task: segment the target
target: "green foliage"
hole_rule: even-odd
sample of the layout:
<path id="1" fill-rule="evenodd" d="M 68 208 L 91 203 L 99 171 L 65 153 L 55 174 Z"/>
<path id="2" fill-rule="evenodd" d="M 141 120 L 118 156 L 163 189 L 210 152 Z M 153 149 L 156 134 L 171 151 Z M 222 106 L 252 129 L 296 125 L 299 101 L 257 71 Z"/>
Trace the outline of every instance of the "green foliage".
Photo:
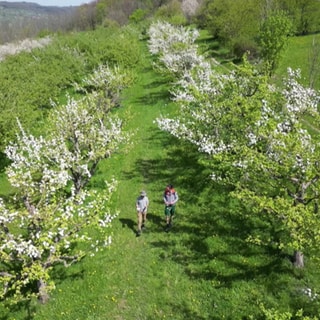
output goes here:
<path id="1" fill-rule="evenodd" d="M 130 22 L 134 23 L 138 23 L 143 21 L 146 17 L 149 11 L 141 9 L 137 9 L 130 15 L 129 20 Z"/>
<path id="2" fill-rule="evenodd" d="M 269 74 L 272 74 L 276 68 L 279 62 L 282 53 L 284 49 L 288 42 L 288 38 L 292 32 L 292 25 L 291 21 L 284 12 L 276 12 L 267 18 L 263 23 L 260 30 L 258 37 L 258 41 L 260 48 L 261 56 L 264 60 L 265 66 L 266 64 L 266 69 Z"/>
<path id="3" fill-rule="evenodd" d="M 167 4 L 163 5 L 155 12 L 154 17 L 156 19 L 166 21 L 173 25 L 184 25 L 188 22 L 182 11 L 180 2 L 177 0 L 172 0 Z"/>
<path id="4" fill-rule="evenodd" d="M 99 1 L 98 3 L 97 1 L 95 8 L 96 12 L 96 16 L 97 22 L 100 26 L 102 22 L 103 22 L 106 14 L 107 8 L 107 3 L 104 1 Z"/>
<path id="5" fill-rule="evenodd" d="M 143 54 L 139 43 L 137 30 L 129 26 L 123 28 L 117 32 L 112 34 L 108 40 L 106 51 L 107 57 L 107 61 L 112 63 L 117 64 L 124 68 L 133 68 L 143 62 Z"/>
<path id="6" fill-rule="evenodd" d="M 267 309 L 262 305 L 261 304 L 261 309 L 265 317 L 264 319 L 267 320 L 289 320 L 293 319 L 300 320 L 318 320 L 319 318 L 315 316 L 316 317 L 311 317 L 304 315 L 304 313 L 302 309 L 298 310 L 296 314 L 294 315 L 290 312 L 282 312 L 277 310 L 273 308 L 271 309 Z"/>
<path id="7" fill-rule="evenodd" d="M 111 28 L 111 29 L 101 28 L 94 31 L 64 35 L 54 38 L 51 44 L 41 49 L 34 49 L 32 53 L 26 52 L 10 56 L 0 63 L 0 80 L 1 84 L 0 93 L 0 151 L 10 141 L 15 139 L 16 125 L 16 118 L 19 118 L 24 128 L 32 128 L 33 132 L 40 131 L 45 121 L 46 115 L 51 106 L 51 100 L 59 101 L 66 91 L 72 91 L 73 83 L 80 83 L 85 74 L 89 73 L 101 64 L 119 65 L 123 68 L 131 68 L 143 62 L 143 55 L 140 48 L 137 32 L 133 27 Z"/>
<path id="8" fill-rule="evenodd" d="M 265 20 L 269 20 L 269 17 L 276 16 L 278 12 L 285 12 L 295 34 L 302 35 L 314 33 L 320 31 L 320 4 L 318 0 L 278 0 L 272 1 L 262 0 L 252 0 L 248 1 L 244 0 L 235 1 L 229 0 L 217 0 L 213 1 L 205 1 L 200 9 L 195 22 L 202 28 L 207 28 L 214 37 L 218 39 L 230 48 L 240 58 L 246 49 L 250 48 L 251 53 L 255 53 L 257 46 L 255 40 L 261 25 Z M 281 29 L 276 21 L 273 21 L 279 30 L 286 32 L 282 35 L 287 35 L 287 30 Z M 279 39 L 279 34 L 276 34 L 276 38 Z"/>
<path id="9" fill-rule="evenodd" d="M 315 33 L 320 31 L 320 4 L 318 0 L 277 0 L 280 4 L 279 9 L 285 10 L 289 15 L 291 17 L 294 28 L 295 34 L 299 35 L 303 35 Z"/>
<path id="10" fill-rule="evenodd" d="M 247 0 L 234 1 L 230 0 L 217 0 L 215 1 L 207 1 L 200 12 L 198 20 L 201 19 L 205 24 L 206 28 L 210 31 L 212 35 L 232 50 L 235 54 L 239 54 L 239 58 L 248 48 L 252 53 L 256 50 L 253 40 L 259 28 L 260 17 L 259 6 L 256 0 L 247 1 Z"/>
<path id="11" fill-rule="evenodd" d="M 79 81 L 84 72 L 85 63 L 84 58 L 72 50 L 60 45 L 59 40 L 53 40 L 53 43 L 42 49 L 34 49 L 31 54 L 24 52 L 16 55 L 10 56 L 0 63 L 0 80 L 1 84 L 0 93 L 1 118 L 0 129 L 0 150 L 10 141 L 14 139 L 16 124 L 16 118 L 19 118 L 24 127 L 37 128 L 43 124 L 42 120 L 50 106 L 50 99 L 58 99 L 62 91 L 70 88 L 73 82 Z"/>
<path id="12" fill-rule="evenodd" d="M 289 39 L 288 44 L 284 50 L 279 62 L 279 65 L 275 72 L 275 78 L 280 81 L 287 71 L 287 67 L 290 66 L 294 69 L 301 69 L 302 79 L 303 83 L 310 86 L 314 88 L 320 89 L 319 63 L 314 64 L 313 61 L 317 62 L 320 56 L 319 51 L 314 50 L 316 46 L 320 43 L 320 34 L 313 35 L 309 35 L 305 36 L 293 37 Z"/>
<path id="13" fill-rule="evenodd" d="M 80 55 L 86 56 L 86 65 L 90 71 L 91 70 L 98 67 L 99 64 L 111 64 L 118 65 L 124 68 L 131 68 L 142 62 L 142 53 L 140 49 L 139 42 L 136 29 L 131 26 L 120 27 L 115 26 L 108 28 L 101 27 L 94 31 L 79 33 L 74 34 L 68 38 L 65 38 L 66 43 L 72 48 L 76 49 Z"/>

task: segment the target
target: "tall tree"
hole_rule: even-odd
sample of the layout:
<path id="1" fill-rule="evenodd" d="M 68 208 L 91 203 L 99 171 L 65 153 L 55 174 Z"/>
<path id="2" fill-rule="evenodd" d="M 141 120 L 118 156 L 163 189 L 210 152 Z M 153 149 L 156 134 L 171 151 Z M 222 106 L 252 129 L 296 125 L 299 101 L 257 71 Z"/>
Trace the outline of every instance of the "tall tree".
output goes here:
<path id="1" fill-rule="evenodd" d="M 266 69 L 269 74 L 273 73 L 277 66 L 283 50 L 288 42 L 288 38 L 292 33 L 292 23 L 288 16 L 282 11 L 272 13 L 272 14 L 266 18 L 261 27 L 258 36 L 258 42 L 260 49 L 260 54 L 265 63 Z"/>
<path id="2" fill-rule="evenodd" d="M 129 138 L 129 134 L 122 132 L 123 121 L 111 112 L 120 103 L 119 98 L 120 92 L 132 83 L 132 76 L 130 73 L 123 71 L 118 67 L 112 67 L 101 65 L 87 78 L 83 79 L 83 84 L 79 85 L 75 84 L 75 88 L 79 91 L 86 92 L 86 96 L 79 100 L 68 98 L 68 104 L 55 107 L 50 116 L 51 125 L 51 136 L 64 142 L 67 149 L 64 154 L 64 161 L 69 164 L 69 168 L 76 193 L 85 187 L 95 172 L 100 161 L 109 157 L 115 152 L 121 143 L 125 143 Z"/>
<path id="3" fill-rule="evenodd" d="M 286 0 L 280 1 L 278 0 L 282 9 L 289 13 L 291 17 L 294 27 L 296 35 L 303 35 L 318 32 L 320 31 L 320 4 L 318 0 Z"/>
<path id="4" fill-rule="evenodd" d="M 73 159 L 69 158 L 66 163 L 67 146 L 58 138 L 50 140 L 26 134 L 21 127 L 21 133 L 17 139 L 17 143 L 9 145 L 5 152 L 12 163 L 7 170 L 8 179 L 18 192 L 12 201 L 15 206 L 7 206 L 4 201 L 0 199 L 0 278 L 1 288 L 0 297 L 10 303 L 17 303 L 35 296 L 44 303 L 48 300 L 50 291 L 54 289 L 54 281 L 50 276 L 50 272 L 58 263 L 67 267 L 83 258 L 87 254 L 96 251 L 109 244 L 111 240 L 105 229 L 109 225 L 116 214 L 112 214 L 109 209 L 110 199 L 115 187 L 115 182 L 108 184 L 103 192 L 87 192 L 82 190 L 76 194 L 74 187 L 70 187 L 71 178 L 68 168 Z M 82 242 L 86 244 L 81 249 L 76 245 Z M 95 230 L 89 237 L 88 228 Z"/>
<path id="5" fill-rule="evenodd" d="M 262 2 L 255 0 L 248 0 L 250 1 L 242 0 L 235 1 L 229 0 L 216 0 L 214 1 L 206 1 L 200 12 L 201 18 L 201 23 L 205 23 L 206 27 L 214 37 L 218 39 L 233 52 L 238 48 L 240 49 L 238 53 L 240 56 L 248 49 L 254 50 L 254 39 L 259 29 L 259 25 L 261 17 L 260 7 Z"/>
<path id="6" fill-rule="evenodd" d="M 159 71 L 172 75 L 175 79 L 181 77 L 183 73 L 202 62 L 202 57 L 197 54 L 197 46 L 195 42 L 199 35 L 198 30 L 184 27 L 175 27 L 167 22 L 159 22 L 152 23 L 148 32 L 150 37 L 148 43 L 149 49 L 151 53 L 158 56 L 159 63 L 157 67 Z"/>

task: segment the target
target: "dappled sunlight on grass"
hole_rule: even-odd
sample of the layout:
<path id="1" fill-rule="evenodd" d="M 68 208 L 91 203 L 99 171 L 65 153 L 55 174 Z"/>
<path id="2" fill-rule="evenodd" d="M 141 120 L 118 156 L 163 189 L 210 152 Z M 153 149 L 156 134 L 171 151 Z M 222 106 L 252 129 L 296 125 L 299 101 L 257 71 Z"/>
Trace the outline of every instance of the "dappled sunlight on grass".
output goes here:
<path id="1" fill-rule="evenodd" d="M 294 308 L 293 303 L 313 309 L 317 302 L 305 301 L 295 294 L 298 288 L 308 282 L 315 284 L 320 276 L 307 270 L 299 271 L 294 270 L 288 255 L 277 248 L 276 238 L 271 236 L 274 232 L 272 223 L 263 222 L 231 197 L 226 187 L 217 184 L 210 179 L 211 170 L 203 164 L 202 157 L 195 146 L 181 141 L 160 130 L 153 121 L 161 114 L 174 115 L 178 109 L 170 100 L 167 78 L 156 73 L 151 66 L 152 61 L 149 57 L 138 71 L 137 80 L 133 87 L 126 89 L 121 99 L 122 105 L 117 111 L 125 120 L 125 131 L 136 130 L 129 149 L 125 146 L 110 158 L 100 163 L 96 174 L 88 186 L 100 190 L 106 187 L 104 181 L 115 177 L 120 184 L 112 199 L 112 210 L 120 212 L 108 231 L 112 234 L 112 245 L 92 257 L 86 257 L 78 264 L 67 269 L 57 267 L 51 274 L 56 283 L 56 288 L 48 304 L 39 307 L 36 301 L 17 312 L 16 320 L 61 319 L 65 320 L 100 319 L 150 320 L 159 319 L 181 320 L 262 319 L 259 304 L 264 303 L 271 307 L 286 309 Z M 168 232 L 164 231 L 165 223 L 163 197 L 164 187 L 172 183 L 180 196 L 172 229 Z M 150 201 L 145 229 L 140 237 L 136 237 L 137 221 L 135 202 L 141 190 L 146 191 Z M 217 45 L 205 36 L 200 44 L 203 50 L 213 50 Z M 264 240 L 260 245 L 249 241 L 250 236 L 257 236 Z M 9 320 L 11 316 L 8 310 L 6 314 L 0 316 L 0 320 Z M 315 261 L 310 261 L 312 267 L 319 269 Z M 23 314 L 27 309 L 30 313 L 26 318 Z M 146 50 L 145 44 L 141 43 L 142 50 Z M 8 187 L 3 182 L 2 189 Z"/>

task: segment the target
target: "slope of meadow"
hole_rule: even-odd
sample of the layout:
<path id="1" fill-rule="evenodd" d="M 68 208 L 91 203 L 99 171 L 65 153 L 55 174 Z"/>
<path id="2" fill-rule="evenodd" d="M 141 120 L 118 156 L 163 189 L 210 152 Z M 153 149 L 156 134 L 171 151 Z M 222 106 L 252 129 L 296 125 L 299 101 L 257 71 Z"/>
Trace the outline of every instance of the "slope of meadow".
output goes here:
<path id="1" fill-rule="evenodd" d="M 300 293 L 300 288 L 307 286 L 316 287 L 320 278 L 314 261 L 308 261 L 305 270 L 294 270 L 286 253 L 269 247 L 259 247 L 244 241 L 254 227 L 260 233 L 270 232 L 264 224 L 256 218 L 237 214 L 237 204 L 228 199 L 227 190 L 219 190 L 210 182 L 209 173 L 199 160 L 199 155 L 194 147 L 177 140 L 160 131 L 154 123 L 155 118 L 161 114 L 174 114 L 176 111 L 168 92 L 170 84 L 167 78 L 154 72 L 144 41 L 142 46 L 146 56 L 143 67 L 139 67 L 136 83 L 124 92 L 121 106 L 117 111 L 127 118 L 126 129 L 135 132 L 132 145 L 123 147 L 116 155 L 100 164 L 98 173 L 92 181 L 90 187 L 101 188 L 104 180 L 114 176 L 120 183 L 113 200 L 113 207 L 120 210 L 119 217 L 112 223 L 113 243 L 105 252 L 87 258 L 68 269 L 56 268 L 52 275 L 56 282 L 56 289 L 47 305 L 39 305 L 36 301 L 13 310 L 0 307 L 0 320 L 54 320 L 103 320 L 107 319 L 142 320 L 167 319 L 177 320 L 266 319 L 261 310 L 263 306 L 281 311 L 295 311 L 303 307 L 310 315 L 317 316 L 318 300 L 312 301 Z M 163 189 L 167 183 L 173 183 L 180 196 L 174 228 L 168 233 L 164 232 L 164 220 L 162 198 Z M 150 200 L 147 228 L 140 238 L 135 236 L 136 224 L 135 201 L 141 189 L 146 190 Z"/>

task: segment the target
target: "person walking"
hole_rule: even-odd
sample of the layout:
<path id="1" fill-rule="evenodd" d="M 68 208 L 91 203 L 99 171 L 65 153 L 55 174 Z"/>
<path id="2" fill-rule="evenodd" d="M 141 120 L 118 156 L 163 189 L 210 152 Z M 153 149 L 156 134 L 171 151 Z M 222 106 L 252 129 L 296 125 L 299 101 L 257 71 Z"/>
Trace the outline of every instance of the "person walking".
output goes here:
<path id="1" fill-rule="evenodd" d="M 165 212 L 166 222 L 166 231 L 167 231 L 171 228 L 173 221 L 174 216 L 175 214 L 175 210 L 176 204 L 179 199 L 178 194 L 174 188 L 171 184 L 166 187 L 166 188 L 164 192 L 163 198 L 165 205 L 164 214 Z"/>
<path id="2" fill-rule="evenodd" d="M 140 195 L 139 196 L 136 201 L 136 206 L 138 223 L 137 236 L 140 236 L 142 231 L 145 227 L 145 225 L 147 217 L 147 211 L 149 204 L 149 200 L 145 191 L 141 191 Z"/>

